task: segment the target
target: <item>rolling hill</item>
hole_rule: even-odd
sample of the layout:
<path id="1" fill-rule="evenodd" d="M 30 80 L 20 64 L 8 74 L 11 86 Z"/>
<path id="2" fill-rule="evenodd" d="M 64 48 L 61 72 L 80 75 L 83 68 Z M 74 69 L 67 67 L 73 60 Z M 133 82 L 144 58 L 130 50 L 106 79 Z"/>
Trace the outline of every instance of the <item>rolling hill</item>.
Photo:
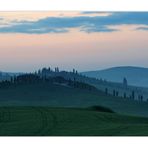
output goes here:
<path id="1" fill-rule="evenodd" d="M 0 135 L 3 136 L 115 136 L 122 135 L 120 136 L 135 135 L 148 135 L 148 103 L 146 102 L 137 101 L 127 98 L 119 97 L 104 93 L 104 92 L 96 89 L 92 86 L 83 82 L 72 81 L 67 80 L 62 77 L 56 76 L 58 77 L 41 78 L 37 75 L 31 74 L 21 75 L 11 81 L 5 81 L 0 83 Z"/>
<path id="2" fill-rule="evenodd" d="M 135 117 L 122 115 L 114 113 L 101 112 L 93 110 L 90 110 L 86 108 L 82 109 L 78 108 L 61 108 L 41 107 L 0 107 L 0 136 L 144 136 L 148 136 L 148 118 L 142 117 Z"/>
<path id="3" fill-rule="evenodd" d="M 136 67 L 129 66 L 126 66 L 122 67 L 115 67 L 103 70 L 94 71 L 82 72 L 82 74 L 87 76 L 90 77 L 97 78 L 101 79 L 99 78 L 105 79 L 109 81 L 122 83 L 124 77 L 126 77 L 127 80 L 129 85 L 140 86 L 144 87 L 148 87 L 148 68 Z"/>
<path id="4" fill-rule="evenodd" d="M 0 106 L 38 106 L 59 107 L 73 107 L 84 108 L 96 105 L 103 106 L 109 108 L 118 113 L 128 115 L 141 116 L 148 117 L 148 103 L 146 102 L 135 101 L 127 98 L 127 99 L 124 98 L 107 95 L 103 92 L 98 90 L 90 90 L 78 88 L 74 88 L 61 84 L 52 84 L 44 82 L 43 83 L 27 84 L 20 84 L 9 86 L 11 87 L 0 88 Z"/>

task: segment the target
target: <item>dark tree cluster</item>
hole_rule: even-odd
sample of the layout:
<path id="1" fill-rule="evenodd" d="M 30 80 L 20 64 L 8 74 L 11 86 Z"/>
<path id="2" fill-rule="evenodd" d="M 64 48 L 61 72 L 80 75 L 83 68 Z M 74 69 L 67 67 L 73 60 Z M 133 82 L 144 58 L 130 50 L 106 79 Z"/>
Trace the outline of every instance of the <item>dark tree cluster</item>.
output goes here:
<path id="1" fill-rule="evenodd" d="M 6 87 L 11 86 L 12 83 L 11 82 L 7 80 L 4 80 L 0 82 L 0 88 L 8 88 Z"/>
<path id="2" fill-rule="evenodd" d="M 52 81 L 60 84 L 64 83 L 68 83 L 68 81 L 63 78 L 64 77 L 58 76 L 56 77 L 50 78 L 54 80 Z"/>
<path id="3" fill-rule="evenodd" d="M 75 77 L 72 81 L 71 79 L 68 80 L 61 76 L 48 77 L 46 76 L 47 70 L 48 69 L 43 68 L 41 72 L 40 69 L 37 74 L 37 72 L 28 74 L 24 74 L 17 76 L 11 77 L 10 81 L 4 81 L 0 82 L 0 87 L 4 88 L 4 87 L 8 86 L 7 87 L 11 85 L 24 84 L 28 84 L 45 83 L 52 83 L 52 84 L 56 83 L 60 84 L 64 84 L 71 87 L 76 88 L 91 90 L 95 90 L 96 88 L 86 83 L 82 82 L 76 81 L 76 79 Z M 59 72 L 59 70 L 60 69 L 56 68 L 56 72 Z M 40 74 L 42 73 L 42 75 L 38 75 Z"/>
<path id="4" fill-rule="evenodd" d="M 38 75 L 41 76 L 46 76 L 51 72 L 52 72 L 51 68 L 50 67 L 48 68 L 43 68 L 42 70 L 38 70 Z"/>
<path id="5" fill-rule="evenodd" d="M 34 74 L 23 74 L 25 75 L 20 75 L 16 77 L 12 78 L 11 79 L 12 84 L 13 82 L 16 83 L 35 83 L 41 81 L 40 77 L 38 75 Z"/>
<path id="6" fill-rule="evenodd" d="M 119 95 L 119 91 L 118 91 L 114 89 L 113 88 L 112 93 L 109 93 L 108 87 L 107 89 L 106 87 L 104 91 L 106 95 L 111 95 L 115 97 L 119 97 L 118 96 L 122 97 L 126 99 L 129 99 L 136 100 L 136 98 L 137 97 L 137 98 L 139 101 L 143 101 L 144 98 L 142 94 L 140 94 L 136 96 L 135 90 L 134 92 L 134 90 L 130 92 L 132 93 L 128 94 L 125 92 L 121 95 L 120 96 L 121 92 Z M 148 102 L 148 99 L 147 100 Z"/>
<path id="7" fill-rule="evenodd" d="M 73 70 L 72 74 L 73 73 L 74 74 L 78 74 L 78 71 L 74 69 Z"/>

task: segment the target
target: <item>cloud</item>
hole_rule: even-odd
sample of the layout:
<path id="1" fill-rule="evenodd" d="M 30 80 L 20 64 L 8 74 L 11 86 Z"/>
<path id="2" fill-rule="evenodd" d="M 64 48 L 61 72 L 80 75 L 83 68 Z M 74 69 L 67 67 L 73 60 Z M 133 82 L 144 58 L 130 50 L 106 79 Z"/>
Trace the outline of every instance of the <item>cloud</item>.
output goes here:
<path id="1" fill-rule="evenodd" d="M 148 26 L 146 27 L 139 27 L 135 29 L 137 30 L 144 30 L 148 31 Z"/>
<path id="2" fill-rule="evenodd" d="M 17 21 L 15 22 L 13 21 L 14 24 L 10 24 L 10 26 L 0 27 L 0 32 L 3 33 L 26 33 L 30 34 L 34 33 L 35 34 L 54 33 L 60 33 L 67 32 L 72 28 L 80 28 L 80 31 L 87 32 L 87 33 L 94 32 L 109 32 L 118 31 L 117 29 L 113 29 L 109 28 L 110 24 L 111 26 L 116 25 L 125 25 L 123 24 L 129 25 L 133 24 L 134 25 L 148 25 L 148 13 L 140 12 L 129 12 L 131 13 L 123 12 L 119 12 L 117 13 L 113 13 L 110 15 L 102 17 L 103 16 L 95 16 L 91 17 L 89 16 L 69 17 L 49 17 L 35 21 Z M 90 12 L 82 12 L 85 13 L 92 13 Z"/>
<path id="3" fill-rule="evenodd" d="M 84 16 L 88 15 L 86 16 L 102 16 L 103 17 L 108 16 L 114 14 L 111 12 L 106 12 L 92 11 L 82 11 L 84 12 L 80 12 L 79 14 Z"/>
<path id="4" fill-rule="evenodd" d="M 80 13 L 83 14 L 98 14 L 103 13 L 105 12 L 93 11 L 84 11 Z"/>
<path id="5" fill-rule="evenodd" d="M 91 27 L 85 26 L 81 28 L 80 31 L 87 32 L 87 33 L 100 32 L 110 32 L 119 31 L 116 29 L 112 29 L 107 26 L 94 27 L 90 26 Z"/>
<path id="6" fill-rule="evenodd" d="M 111 30 L 101 25 L 97 25 L 98 23 L 97 22 L 99 17 L 84 17 L 80 16 L 82 17 L 61 17 L 63 18 L 57 17 L 50 17 L 43 19 L 37 20 L 39 21 L 33 22 L 29 21 L 17 22 L 18 23 L 13 25 L 11 24 L 10 26 L 2 27 L 0 28 L 0 32 L 3 33 L 30 33 L 30 34 L 34 33 L 38 34 L 47 33 L 59 33 L 68 32 L 69 29 L 74 28 L 82 28 L 81 31 L 90 32 L 97 32 L 101 31 L 106 32 Z"/>

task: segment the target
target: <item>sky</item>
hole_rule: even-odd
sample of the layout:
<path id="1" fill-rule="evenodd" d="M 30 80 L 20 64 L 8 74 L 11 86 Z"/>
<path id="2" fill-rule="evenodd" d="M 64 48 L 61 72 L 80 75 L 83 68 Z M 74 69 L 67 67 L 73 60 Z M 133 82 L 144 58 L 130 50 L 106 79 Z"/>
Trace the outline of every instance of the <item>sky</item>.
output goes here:
<path id="1" fill-rule="evenodd" d="M 58 66 L 62 70 L 71 70 L 74 68 L 80 71 L 98 70 L 118 66 L 135 66 L 148 67 L 148 12 L 91 12 L 87 11 L 83 12 L 62 11 L 48 12 L 44 12 L 0 12 L 0 70 L 10 72 L 31 72 L 39 69 L 43 67 L 49 67 L 53 68 Z"/>

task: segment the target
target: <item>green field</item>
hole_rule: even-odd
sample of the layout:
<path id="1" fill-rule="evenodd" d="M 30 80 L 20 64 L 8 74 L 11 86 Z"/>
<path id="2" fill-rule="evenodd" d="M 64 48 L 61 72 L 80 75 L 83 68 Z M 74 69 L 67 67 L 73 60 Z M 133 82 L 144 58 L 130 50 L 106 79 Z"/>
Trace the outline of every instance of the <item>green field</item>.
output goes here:
<path id="1" fill-rule="evenodd" d="M 140 102 L 123 98 L 110 96 L 100 91 L 94 90 L 93 91 L 89 90 L 74 88 L 69 87 L 55 84 L 43 83 L 38 83 L 36 84 L 26 84 L 12 85 L 4 88 L 0 88 L 0 135 L 3 136 L 56 136 L 88 136 L 90 135 L 95 136 L 95 135 L 114 136 L 143 135 L 141 136 L 148 135 L 148 102 Z M 91 107 L 94 106 L 101 106 L 113 111 L 115 113 L 103 112 L 99 111 Z"/>
<path id="2" fill-rule="evenodd" d="M 58 108 L 38 107 L 0 107 L 0 135 L 7 136 L 118 136 L 123 135 L 121 136 L 134 135 L 148 135 L 148 118 L 141 117 L 137 117 L 125 116 L 114 113 L 109 113 L 90 110 L 86 109 L 66 108 Z"/>

